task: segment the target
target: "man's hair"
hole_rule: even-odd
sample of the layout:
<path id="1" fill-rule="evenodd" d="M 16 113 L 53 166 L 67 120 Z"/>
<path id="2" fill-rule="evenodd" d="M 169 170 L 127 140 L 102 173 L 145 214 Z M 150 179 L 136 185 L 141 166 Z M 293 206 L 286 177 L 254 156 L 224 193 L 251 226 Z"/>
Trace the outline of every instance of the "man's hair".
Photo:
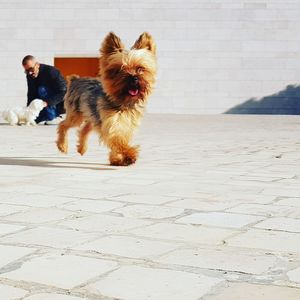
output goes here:
<path id="1" fill-rule="evenodd" d="M 35 57 L 31 55 L 27 55 L 23 58 L 22 63 L 22 65 L 26 65 L 28 61 L 36 59 L 35 58 Z"/>

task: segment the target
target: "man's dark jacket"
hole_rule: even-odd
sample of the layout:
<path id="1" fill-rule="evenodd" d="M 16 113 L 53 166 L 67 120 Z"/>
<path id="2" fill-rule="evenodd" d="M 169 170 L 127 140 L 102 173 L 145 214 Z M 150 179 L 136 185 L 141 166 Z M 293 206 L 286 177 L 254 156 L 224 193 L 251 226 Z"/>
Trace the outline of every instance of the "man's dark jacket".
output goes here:
<path id="1" fill-rule="evenodd" d="M 40 64 L 39 74 L 38 74 L 37 78 L 33 78 L 28 75 L 27 76 L 28 93 L 27 94 L 27 106 L 35 99 L 41 99 L 45 101 L 50 106 L 55 106 L 60 114 L 65 112 L 64 111 L 63 99 L 67 89 L 66 81 L 65 80 L 58 69 L 55 68 L 55 67 L 44 64 Z M 45 86 L 50 93 L 50 96 L 44 99 L 38 95 L 38 86 Z"/>

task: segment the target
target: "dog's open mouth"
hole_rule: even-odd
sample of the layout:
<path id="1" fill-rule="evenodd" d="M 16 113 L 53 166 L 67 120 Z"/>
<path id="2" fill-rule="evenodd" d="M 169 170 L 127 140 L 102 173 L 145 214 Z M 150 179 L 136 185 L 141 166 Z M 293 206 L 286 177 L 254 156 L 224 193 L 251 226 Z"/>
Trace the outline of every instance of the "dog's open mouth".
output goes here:
<path id="1" fill-rule="evenodd" d="M 138 95 L 139 91 L 139 89 L 135 88 L 137 89 L 129 89 L 128 92 L 131 96 L 135 96 Z"/>

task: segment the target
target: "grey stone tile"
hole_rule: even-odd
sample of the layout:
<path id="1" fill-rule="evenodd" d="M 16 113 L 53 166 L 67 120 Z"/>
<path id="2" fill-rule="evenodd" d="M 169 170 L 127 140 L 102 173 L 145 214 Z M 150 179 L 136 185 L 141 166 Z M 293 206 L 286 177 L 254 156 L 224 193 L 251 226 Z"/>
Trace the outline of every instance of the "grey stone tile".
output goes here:
<path id="1" fill-rule="evenodd" d="M 184 212 L 184 209 L 179 208 L 165 207 L 161 206 L 143 205 L 132 205 L 122 208 L 114 210 L 116 212 L 121 214 L 126 217 L 152 219 L 161 219 L 173 217 L 177 216 Z"/>
<path id="2" fill-rule="evenodd" d="M 292 206 L 292 207 L 296 206 L 299 207 L 300 205 L 300 198 L 286 198 L 281 200 L 277 202 L 276 201 L 276 205 Z"/>
<path id="3" fill-rule="evenodd" d="M 290 270 L 287 274 L 287 275 L 290 281 L 291 281 L 295 282 L 300 283 L 300 267 L 297 268 L 292 270 Z"/>
<path id="4" fill-rule="evenodd" d="M 120 202 L 101 200 L 95 200 L 81 199 L 83 200 L 72 201 L 66 204 L 59 206 L 60 208 L 68 210 L 77 211 L 83 211 L 99 213 L 113 210 L 114 209 L 124 206 L 124 203 Z"/>
<path id="5" fill-rule="evenodd" d="M 277 205 L 273 205 L 255 204 L 247 203 L 245 204 L 240 204 L 235 207 L 226 210 L 226 211 L 236 213 L 241 213 L 257 215 L 269 217 L 274 216 L 284 216 L 289 214 L 293 210 L 289 207 L 285 206 L 285 207 Z"/>
<path id="6" fill-rule="evenodd" d="M 135 194 L 123 195 L 112 198 L 112 200 L 121 201 L 132 203 L 136 203 L 157 205 L 165 203 L 178 199 L 178 197 L 171 197 L 160 195 L 153 194 L 149 193 L 144 194 L 140 193 L 142 194 Z"/>
<path id="7" fill-rule="evenodd" d="M 34 252 L 35 252 L 36 249 L 28 248 L 24 247 L 20 247 L 4 245 L 0 245 L 0 254 L 1 252 L 0 259 L 0 268 L 1 268 L 9 263 L 10 263 L 23 257 Z"/>
<path id="8" fill-rule="evenodd" d="M 29 207 L 18 205 L 0 204 L 0 217 L 6 216 L 11 214 L 23 211 L 29 210 L 31 208 Z"/>
<path id="9" fill-rule="evenodd" d="M 101 253 L 109 254 L 127 257 L 134 258 L 143 258 L 151 256 L 160 255 L 169 251 L 176 249 L 179 245 L 166 242 L 154 241 L 138 238 L 127 236 L 109 236 L 84 244 L 75 248 L 81 250 L 95 251 Z"/>
<path id="10" fill-rule="evenodd" d="M 264 249 L 273 251 L 277 251 L 289 253 L 298 253 L 299 251 L 300 239 L 300 235 L 296 233 L 283 232 L 277 231 L 269 231 L 254 229 L 250 230 L 228 239 L 228 243 L 230 246 L 234 246 L 247 248 L 260 249 Z"/>
<path id="11" fill-rule="evenodd" d="M 0 294 L 2 299 L 20 299 L 26 295 L 27 293 L 28 295 L 28 291 L 27 291 L 23 289 L 10 286 L 2 284 L 0 284 Z"/>
<path id="12" fill-rule="evenodd" d="M 281 299 L 290 300 L 295 300 L 299 298 L 300 294 L 300 290 L 295 288 L 285 287 L 270 285 L 257 284 L 239 283 L 234 283 L 229 285 L 229 287 L 220 292 L 216 295 L 206 298 L 209 300 L 224 300 L 222 299 L 231 300 L 254 300 L 252 299 L 261 300 L 283 300 Z"/>
<path id="13" fill-rule="evenodd" d="M 281 217 L 270 218 L 261 222 L 260 222 L 253 227 L 260 228 L 271 230 L 284 231 L 300 233 L 300 219 L 287 218 Z"/>
<path id="14" fill-rule="evenodd" d="M 225 248 L 211 249 L 182 249 L 176 250 L 168 254 L 161 256 L 157 261 L 164 263 L 178 265 L 203 268 L 247 273 L 254 274 L 260 274 L 266 271 L 276 263 L 276 257 L 273 256 L 260 254 L 253 251 L 251 252 L 241 251 L 237 249 L 229 249 Z"/>
<path id="15" fill-rule="evenodd" d="M 175 222 L 179 223 L 190 224 L 194 224 L 214 226 L 221 227 L 236 228 L 240 228 L 249 224 L 258 222 L 264 218 L 261 217 L 242 214 L 225 213 L 219 212 L 209 212 L 207 213 L 197 213 L 182 217 Z"/>
<path id="16" fill-rule="evenodd" d="M 78 231 L 59 228 L 38 227 L 20 232 L 15 234 L 10 235 L 1 239 L 0 241 L 6 243 L 13 243 L 25 245 L 30 245 L 45 246 L 59 248 L 63 248 L 75 246 L 88 241 L 94 238 L 98 237 L 98 235 L 91 233 L 85 233 Z"/>
<path id="17" fill-rule="evenodd" d="M 207 228 L 188 225 L 173 224 L 163 223 L 159 223 L 161 224 L 156 224 L 143 228 L 129 231 L 136 235 L 143 237 L 147 237 L 160 239 L 165 240 L 172 240 L 176 241 L 189 242 L 199 244 L 220 244 L 227 237 L 236 232 L 232 230 L 213 228 Z"/>
<path id="18" fill-rule="evenodd" d="M 12 215 L 3 218 L 4 220 L 25 223 L 46 223 L 60 220 L 71 216 L 76 214 L 74 213 L 56 208 L 35 208 L 37 209 L 32 209 L 24 212 L 16 213 Z"/>
<path id="19" fill-rule="evenodd" d="M 111 273 L 105 278 L 94 283 L 88 286 L 88 290 L 94 293 L 99 293 L 103 295 L 115 298 L 128 299 L 192 299 L 198 299 L 223 280 L 198 274 L 163 269 L 145 268 L 137 266 L 125 266 Z"/>
<path id="20" fill-rule="evenodd" d="M 51 194 L 39 194 L 27 193 L 29 194 L 21 193 L 14 193 L 13 195 L 2 200 L 3 202 L 4 203 L 18 205 L 22 206 L 21 205 L 33 207 L 53 207 L 57 205 L 72 201 L 72 199 L 65 197 L 58 197 Z M 34 190 L 30 191 L 34 193 Z"/>
<path id="21" fill-rule="evenodd" d="M 145 226 L 153 223 L 147 221 L 130 218 L 121 217 L 106 215 L 102 215 L 93 215 L 66 221 L 60 222 L 60 225 L 66 226 L 66 227 L 78 230 L 82 230 L 94 232 L 111 233 L 118 232 L 122 232 L 130 229 Z"/>
<path id="22" fill-rule="evenodd" d="M 14 271 L 3 273 L 1 277 L 17 280 L 21 280 L 31 282 L 35 282 L 66 289 L 72 288 L 78 285 L 83 284 L 90 279 L 112 270 L 118 265 L 114 262 L 103 260 L 70 255 L 49 255 L 42 257 L 36 258 L 26 262 L 18 269 Z"/>
<path id="23" fill-rule="evenodd" d="M 3 235 L 4 235 L 18 231 L 25 228 L 24 226 L 15 225 L 0 223 L 0 236 Z"/>
<path id="24" fill-rule="evenodd" d="M 49 293 L 39 293 L 41 294 L 37 294 L 24 298 L 27 300 L 78 300 L 82 299 L 81 297 L 77 297 L 68 295 Z M 85 297 L 84 299 L 86 299 Z"/>

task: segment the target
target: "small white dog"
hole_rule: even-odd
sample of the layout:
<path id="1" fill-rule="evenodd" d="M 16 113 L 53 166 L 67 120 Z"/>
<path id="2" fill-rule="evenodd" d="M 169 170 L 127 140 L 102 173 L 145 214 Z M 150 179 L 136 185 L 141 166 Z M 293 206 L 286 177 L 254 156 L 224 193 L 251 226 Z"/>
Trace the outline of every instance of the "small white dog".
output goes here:
<path id="1" fill-rule="evenodd" d="M 30 125 L 36 125 L 35 119 L 39 114 L 41 110 L 45 107 L 43 100 L 37 99 L 35 99 L 30 103 L 28 107 L 15 107 L 17 108 L 7 110 L 2 112 L 2 116 L 4 120 L 5 120 L 11 125 L 19 125 L 23 124 Z"/>

